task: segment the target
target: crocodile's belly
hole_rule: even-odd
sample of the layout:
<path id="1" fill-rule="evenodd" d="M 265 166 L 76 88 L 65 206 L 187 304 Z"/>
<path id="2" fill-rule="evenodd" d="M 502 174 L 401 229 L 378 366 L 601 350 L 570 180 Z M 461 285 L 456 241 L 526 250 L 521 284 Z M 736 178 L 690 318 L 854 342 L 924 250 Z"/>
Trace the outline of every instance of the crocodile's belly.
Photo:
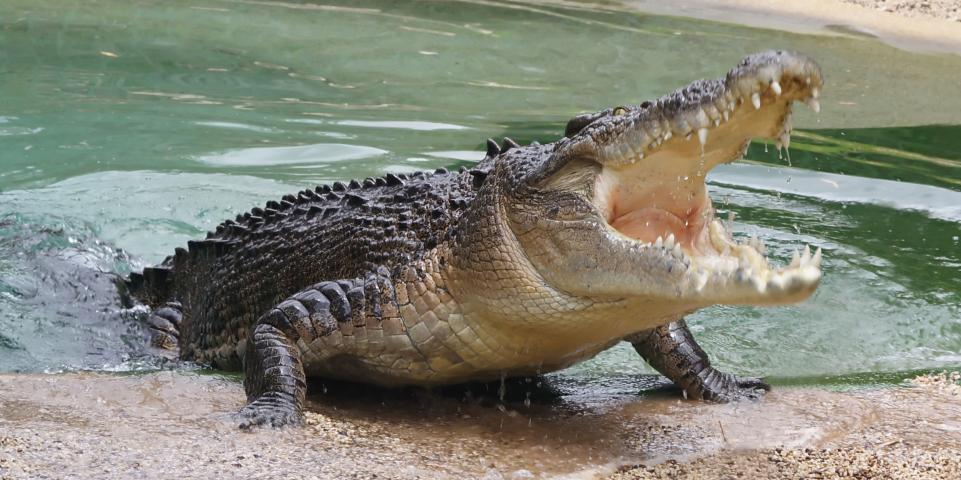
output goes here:
<path id="1" fill-rule="evenodd" d="M 485 317 L 482 313 L 466 311 L 464 306 L 451 295 L 439 261 L 430 256 L 425 260 L 398 273 L 394 279 L 392 301 L 382 303 L 382 313 L 375 317 L 369 316 L 357 322 L 341 322 L 328 334 L 314 338 L 308 343 L 301 339 L 297 343 L 301 351 L 306 375 L 314 377 L 334 378 L 386 385 L 435 385 L 499 379 L 503 376 L 520 376 L 551 372 L 592 357 L 625 336 L 620 330 L 591 328 L 590 313 L 582 310 L 551 317 L 556 328 L 547 336 L 542 328 L 524 327 L 518 318 Z"/>
<path id="2" fill-rule="evenodd" d="M 415 307 L 401 308 L 400 316 L 362 326 L 345 325 L 327 336 L 317 338 L 309 344 L 298 342 L 307 376 L 339 379 L 384 385 L 437 385 L 498 379 L 502 377 L 527 376 L 555 371 L 592 357 L 613 345 L 616 341 L 580 346 L 574 350 L 544 348 L 537 342 L 485 328 L 479 319 L 467 318 L 454 308 L 418 312 Z"/>

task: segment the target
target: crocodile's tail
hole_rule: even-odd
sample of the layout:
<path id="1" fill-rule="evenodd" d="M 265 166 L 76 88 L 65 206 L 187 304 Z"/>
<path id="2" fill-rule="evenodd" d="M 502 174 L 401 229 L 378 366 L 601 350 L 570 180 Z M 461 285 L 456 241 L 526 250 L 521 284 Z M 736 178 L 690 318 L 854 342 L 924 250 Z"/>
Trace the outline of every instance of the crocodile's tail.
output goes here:
<path id="1" fill-rule="evenodd" d="M 147 320 L 147 324 L 151 334 L 151 346 L 167 351 L 175 352 L 179 349 L 180 328 L 182 317 L 182 306 L 179 302 L 171 301 L 153 310 Z"/>
<path id="2" fill-rule="evenodd" d="M 131 302 L 135 299 L 152 307 L 158 306 L 172 297 L 173 276 L 171 267 L 163 264 L 157 266 L 144 268 L 142 273 L 132 272 L 123 283 L 123 287 Z"/>
<path id="3" fill-rule="evenodd" d="M 133 272 L 119 286 L 124 305 L 129 307 L 138 302 L 142 302 L 153 309 L 146 321 L 151 334 L 150 345 L 165 351 L 175 352 L 179 347 L 180 328 L 183 306 L 178 302 L 173 300 L 173 272 L 169 258 L 161 265 L 145 268 L 141 273 Z"/>

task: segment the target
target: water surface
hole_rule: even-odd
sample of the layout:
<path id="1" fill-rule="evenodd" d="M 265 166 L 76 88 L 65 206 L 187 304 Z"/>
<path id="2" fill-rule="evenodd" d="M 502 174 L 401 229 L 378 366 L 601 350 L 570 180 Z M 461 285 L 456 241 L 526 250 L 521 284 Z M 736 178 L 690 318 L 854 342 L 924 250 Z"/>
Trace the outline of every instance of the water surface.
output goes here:
<path id="1" fill-rule="evenodd" d="M 807 243 L 825 249 L 824 284 L 810 301 L 777 309 L 714 307 L 694 314 L 688 322 L 718 366 L 743 374 L 768 375 L 783 383 L 859 383 L 872 378 L 961 365 L 961 87 L 954 78 L 961 69 L 961 57 L 903 52 L 869 39 L 794 34 L 694 20 L 594 8 L 589 4 L 563 7 L 507 2 L 337 2 L 207 1 L 166 3 L 4 0 L 0 10 L 0 81 L 4 92 L 0 122 L 0 370 L 124 369 L 157 365 L 142 358 L 139 326 L 127 316 L 60 308 L 43 288 L 54 281 L 59 299 L 105 288 L 110 272 L 123 273 L 157 261 L 226 218 L 300 188 L 336 180 L 471 164 L 481 157 L 485 138 L 508 135 L 520 142 L 556 140 L 573 114 L 656 97 L 696 78 L 720 76 L 745 54 L 769 48 L 791 48 L 816 56 L 828 76 L 820 116 L 799 108 L 789 159 L 762 144 L 753 145 L 745 163 L 717 169 L 711 177 L 711 191 L 721 216 L 734 211 L 736 235 L 761 235 L 775 259 L 787 262 L 793 249 Z M 561 378 L 601 389 L 603 380 L 649 371 L 631 349 L 619 347 L 561 374 Z M 105 277 L 73 278 L 76 265 L 97 267 Z M 628 395 L 634 386 L 614 380 L 610 391 Z M 105 309 L 115 298 L 95 301 Z"/>

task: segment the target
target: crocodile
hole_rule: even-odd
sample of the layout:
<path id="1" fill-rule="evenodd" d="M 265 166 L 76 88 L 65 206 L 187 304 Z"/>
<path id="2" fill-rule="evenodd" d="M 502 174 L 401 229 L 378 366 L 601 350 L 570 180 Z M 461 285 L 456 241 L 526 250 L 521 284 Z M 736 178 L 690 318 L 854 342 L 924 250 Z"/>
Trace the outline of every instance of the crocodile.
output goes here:
<path id="1" fill-rule="evenodd" d="M 184 359 L 223 369 L 243 369 L 247 404 L 237 413 L 242 428 L 301 424 L 308 379 L 331 378 L 388 386 L 431 386 L 544 374 L 586 360 L 622 341 L 628 341 L 649 364 L 681 388 L 687 398 L 723 401 L 762 394 L 768 387 L 761 379 L 740 377 L 715 369 L 683 320 L 686 315 L 709 305 L 779 305 L 800 302 L 813 294 L 821 279 L 821 251 L 804 247 L 788 265 L 776 266 L 765 257 L 763 241 L 737 241 L 715 214 L 704 180 L 712 167 L 742 158 L 752 139 L 770 139 L 785 149 L 790 143 L 792 107 L 797 100 L 817 110 L 823 76 L 815 60 L 795 52 L 769 51 L 747 56 L 721 79 L 701 80 L 656 99 L 579 115 L 569 121 L 563 138 L 547 144 L 488 141 L 487 156 L 472 168 L 385 176 L 319 186 L 288 195 L 226 221 L 201 240 L 190 241 L 158 265 L 130 275 L 126 284 L 133 297 L 153 308 L 148 321 L 155 347 L 169 349 Z"/>

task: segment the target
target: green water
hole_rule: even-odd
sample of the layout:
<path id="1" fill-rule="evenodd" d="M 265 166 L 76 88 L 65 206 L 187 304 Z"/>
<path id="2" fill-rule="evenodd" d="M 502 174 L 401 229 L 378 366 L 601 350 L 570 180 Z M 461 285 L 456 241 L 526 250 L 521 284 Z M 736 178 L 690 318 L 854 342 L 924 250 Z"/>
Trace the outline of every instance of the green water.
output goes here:
<path id="1" fill-rule="evenodd" d="M 696 78 L 720 76 L 745 54 L 769 48 L 795 48 L 819 59 L 827 75 L 820 116 L 799 108 L 789 162 L 761 144 L 752 146 L 747 162 L 717 169 L 711 176 L 712 195 L 721 214 L 734 210 L 737 235 L 759 234 L 780 262 L 805 242 L 825 249 L 825 283 L 810 301 L 776 309 L 713 307 L 688 319 L 717 365 L 743 374 L 772 375 L 784 383 L 858 383 L 864 378 L 899 378 L 900 372 L 961 366 L 961 88 L 957 80 L 961 56 L 907 53 L 869 39 L 802 35 L 582 5 L 565 7 L 509 2 L 385 2 L 315 3 L 217 0 L 170 2 L 3 0 L 0 9 L 0 370 L 32 371 L 71 368 L 127 369 L 140 353 L 137 330 L 77 316 L 61 306 L 37 300 L 45 280 L 43 253 L 59 252 L 59 260 L 122 272 L 156 261 L 230 216 L 300 188 L 334 180 L 468 164 L 479 159 L 485 138 L 508 135 L 522 142 L 555 140 L 574 113 L 656 97 Z M 618 347 L 564 374 L 585 380 L 648 372 L 631 349 Z"/>

